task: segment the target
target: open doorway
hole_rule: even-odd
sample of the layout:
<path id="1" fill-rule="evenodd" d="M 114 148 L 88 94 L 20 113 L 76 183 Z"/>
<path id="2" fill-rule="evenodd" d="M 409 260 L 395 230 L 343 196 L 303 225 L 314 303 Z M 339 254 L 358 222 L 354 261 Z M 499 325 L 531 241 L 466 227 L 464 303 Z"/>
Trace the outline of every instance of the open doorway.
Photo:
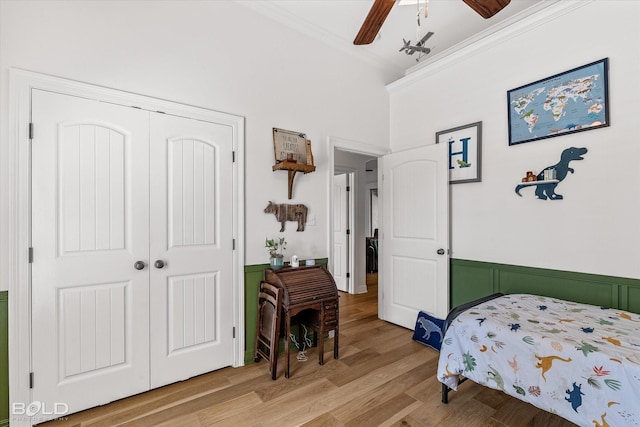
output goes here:
<path id="1" fill-rule="evenodd" d="M 366 162 L 365 167 L 366 176 L 365 195 L 365 208 L 366 230 L 365 245 L 366 255 L 366 281 L 367 289 L 370 289 L 373 285 L 377 286 L 378 282 L 378 268 L 379 264 L 378 257 L 379 210 L 378 206 L 378 159 L 373 159 Z"/>
<path id="2" fill-rule="evenodd" d="M 350 214 L 352 221 L 349 237 L 351 241 L 349 256 L 353 267 L 349 274 L 348 293 L 364 293 L 368 291 L 367 278 L 370 282 L 373 276 L 367 276 L 367 272 L 374 273 L 375 265 L 371 261 L 372 252 L 370 256 L 369 267 L 367 263 L 367 250 L 376 227 L 371 227 L 377 222 L 378 212 L 372 212 L 371 190 L 377 190 L 377 157 L 387 153 L 373 147 L 365 147 L 361 144 L 348 141 L 338 141 L 334 138 L 330 138 L 331 148 L 331 157 L 330 162 L 332 170 L 330 187 L 331 191 L 329 198 L 331 223 L 330 228 L 329 266 L 333 274 L 338 266 L 336 258 L 340 253 L 335 250 L 336 237 L 334 233 L 336 217 L 334 211 L 336 203 L 335 177 L 348 172 L 352 178 L 349 182 L 349 188 L 353 202 Z M 373 206 L 378 205 L 374 199 Z"/>

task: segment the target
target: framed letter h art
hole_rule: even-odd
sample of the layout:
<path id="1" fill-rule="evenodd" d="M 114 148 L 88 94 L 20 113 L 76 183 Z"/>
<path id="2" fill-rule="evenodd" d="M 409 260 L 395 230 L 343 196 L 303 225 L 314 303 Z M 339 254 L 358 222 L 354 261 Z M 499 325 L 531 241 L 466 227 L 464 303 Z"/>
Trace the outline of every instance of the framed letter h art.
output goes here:
<path id="1" fill-rule="evenodd" d="M 442 131 L 436 133 L 436 143 L 447 143 L 449 147 L 448 150 L 448 165 L 451 184 L 458 183 L 481 182 L 481 145 L 482 121 L 473 123 Z"/>

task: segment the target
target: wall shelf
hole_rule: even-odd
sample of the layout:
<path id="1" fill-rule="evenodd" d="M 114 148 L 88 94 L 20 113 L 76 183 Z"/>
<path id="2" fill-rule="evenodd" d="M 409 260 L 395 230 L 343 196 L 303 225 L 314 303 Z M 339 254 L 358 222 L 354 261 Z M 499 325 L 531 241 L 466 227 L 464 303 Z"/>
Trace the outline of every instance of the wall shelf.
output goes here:
<path id="1" fill-rule="evenodd" d="M 288 173 L 288 199 L 292 199 L 292 191 L 294 179 L 297 172 L 308 173 L 313 172 L 317 169 L 314 165 L 310 165 L 292 162 L 287 161 L 283 161 L 273 165 L 272 169 L 273 171 L 282 170 L 286 170 Z"/>
<path id="2" fill-rule="evenodd" d="M 528 186 L 542 184 L 546 184 L 557 183 L 560 181 L 556 179 L 552 179 L 554 180 L 538 180 L 536 181 L 522 182 L 517 185 L 524 186 Z"/>

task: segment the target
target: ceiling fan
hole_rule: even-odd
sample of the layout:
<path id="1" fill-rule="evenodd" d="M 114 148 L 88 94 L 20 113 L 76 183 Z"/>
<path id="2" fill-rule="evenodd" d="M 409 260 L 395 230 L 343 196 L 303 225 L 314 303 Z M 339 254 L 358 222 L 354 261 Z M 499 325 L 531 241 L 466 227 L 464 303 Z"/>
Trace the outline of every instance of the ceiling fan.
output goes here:
<path id="1" fill-rule="evenodd" d="M 372 43 L 375 39 L 387 16 L 396 2 L 396 0 L 375 0 L 375 1 L 360 29 L 354 41 L 354 45 L 363 45 Z M 462 0 L 476 12 L 484 18 L 488 19 L 497 13 L 510 3 L 510 0 Z"/>

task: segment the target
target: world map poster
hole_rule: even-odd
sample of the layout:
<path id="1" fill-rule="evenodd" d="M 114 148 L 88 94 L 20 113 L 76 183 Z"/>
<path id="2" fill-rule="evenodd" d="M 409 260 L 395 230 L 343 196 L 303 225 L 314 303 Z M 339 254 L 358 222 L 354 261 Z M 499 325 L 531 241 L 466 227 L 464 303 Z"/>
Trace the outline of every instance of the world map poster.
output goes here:
<path id="1" fill-rule="evenodd" d="M 509 145 L 513 145 L 590 129 L 609 126 L 608 107 L 608 57 L 601 60 L 507 91 L 509 116 Z"/>

